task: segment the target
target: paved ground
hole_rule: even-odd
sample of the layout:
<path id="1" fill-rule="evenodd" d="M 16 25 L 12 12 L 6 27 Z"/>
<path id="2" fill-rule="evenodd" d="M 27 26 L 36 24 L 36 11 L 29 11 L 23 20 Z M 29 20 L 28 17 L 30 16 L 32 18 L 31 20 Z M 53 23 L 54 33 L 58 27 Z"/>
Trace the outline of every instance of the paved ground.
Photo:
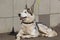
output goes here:
<path id="1" fill-rule="evenodd" d="M 58 26 L 53 29 L 55 30 L 58 32 L 58 36 L 56 37 L 50 38 L 44 37 L 40 37 L 27 39 L 20 39 L 23 40 L 60 40 L 60 26 Z M 15 40 L 15 36 L 11 35 L 9 35 L 6 33 L 2 34 L 0 34 L 0 40 Z"/>

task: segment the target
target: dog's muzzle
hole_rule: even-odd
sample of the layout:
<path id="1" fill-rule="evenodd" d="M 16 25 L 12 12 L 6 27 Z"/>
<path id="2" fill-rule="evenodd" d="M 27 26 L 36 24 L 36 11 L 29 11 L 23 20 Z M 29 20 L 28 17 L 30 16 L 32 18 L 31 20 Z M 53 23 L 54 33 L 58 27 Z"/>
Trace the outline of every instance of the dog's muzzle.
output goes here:
<path id="1" fill-rule="evenodd" d="M 20 18 L 20 20 L 23 20 L 28 17 L 21 17 L 21 14 L 18 14 L 18 15 Z"/>

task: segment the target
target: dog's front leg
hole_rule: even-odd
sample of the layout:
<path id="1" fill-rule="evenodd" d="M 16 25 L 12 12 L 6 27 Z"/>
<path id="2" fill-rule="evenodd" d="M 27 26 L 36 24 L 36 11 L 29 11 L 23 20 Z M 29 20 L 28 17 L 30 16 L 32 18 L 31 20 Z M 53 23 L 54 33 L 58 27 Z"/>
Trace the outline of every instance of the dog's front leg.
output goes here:
<path id="1" fill-rule="evenodd" d="M 23 35 L 22 38 L 29 38 L 34 37 L 38 37 L 38 35 Z"/>
<path id="2" fill-rule="evenodd" d="M 15 40 L 20 40 L 22 35 L 23 35 L 23 30 L 20 30 L 18 34 L 17 35 L 17 39 Z"/>

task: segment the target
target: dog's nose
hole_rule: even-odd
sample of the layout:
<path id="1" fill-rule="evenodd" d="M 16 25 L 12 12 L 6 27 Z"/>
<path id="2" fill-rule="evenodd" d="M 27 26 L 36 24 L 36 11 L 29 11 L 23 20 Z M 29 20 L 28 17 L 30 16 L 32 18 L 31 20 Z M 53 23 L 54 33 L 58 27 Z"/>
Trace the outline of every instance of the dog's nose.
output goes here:
<path id="1" fill-rule="evenodd" d="M 22 14 L 18 14 L 19 18 L 21 15 Z"/>

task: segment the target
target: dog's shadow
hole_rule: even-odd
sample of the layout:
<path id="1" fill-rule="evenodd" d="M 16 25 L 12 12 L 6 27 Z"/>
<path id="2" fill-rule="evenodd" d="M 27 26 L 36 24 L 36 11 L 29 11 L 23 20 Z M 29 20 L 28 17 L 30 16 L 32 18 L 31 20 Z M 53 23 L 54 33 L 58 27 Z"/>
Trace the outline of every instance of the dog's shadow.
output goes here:
<path id="1" fill-rule="evenodd" d="M 7 35 L 9 35 L 15 36 L 19 33 L 14 31 L 14 27 L 12 27 L 12 31 Z"/>

